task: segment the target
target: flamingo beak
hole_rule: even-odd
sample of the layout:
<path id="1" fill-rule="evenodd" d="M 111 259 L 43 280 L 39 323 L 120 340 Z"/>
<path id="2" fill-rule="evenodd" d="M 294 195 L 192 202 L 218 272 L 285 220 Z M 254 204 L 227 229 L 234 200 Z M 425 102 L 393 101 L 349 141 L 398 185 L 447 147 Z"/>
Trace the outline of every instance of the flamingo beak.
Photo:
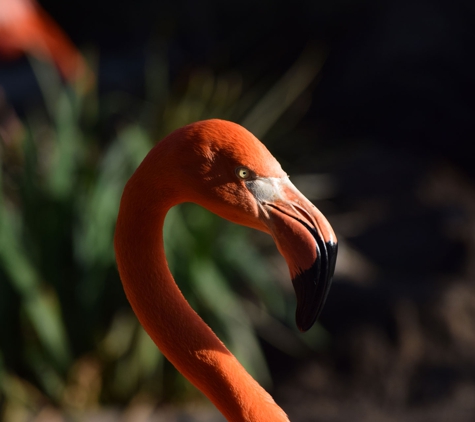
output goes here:
<path id="1" fill-rule="evenodd" d="M 292 281 L 297 298 L 296 323 L 300 331 L 305 332 L 314 324 L 322 310 L 330 288 L 335 267 L 337 254 L 337 241 L 334 231 L 325 217 L 287 178 L 263 178 L 248 182 L 248 187 L 258 201 L 261 212 L 260 219 L 266 225 L 280 252 L 285 258 L 289 268 Z"/>

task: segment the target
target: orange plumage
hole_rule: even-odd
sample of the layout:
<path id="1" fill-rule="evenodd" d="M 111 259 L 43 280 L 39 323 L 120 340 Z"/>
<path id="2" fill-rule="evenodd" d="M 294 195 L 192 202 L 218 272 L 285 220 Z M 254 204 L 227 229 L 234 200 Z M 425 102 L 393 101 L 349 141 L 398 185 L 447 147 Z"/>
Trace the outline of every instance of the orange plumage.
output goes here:
<path id="1" fill-rule="evenodd" d="M 45 61 L 50 61 L 55 63 L 63 77 L 69 81 L 74 81 L 87 75 L 89 71 L 82 56 L 64 32 L 48 14 L 33 0 L 0 0 L 0 58 L 11 60 L 15 59 L 26 53 Z"/>
<path id="2" fill-rule="evenodd" d="M 182 202 L 194 202 L 231 221 L 270 233 L 287 261 L 298 296 L 297 323 L 303 331 L 309 328 L 318 316 L 329 289 L 336 259 L 336 238 L 330 225 L 320 212 L 294 187 L 277 161 L 253 135 L 237 124 L 219 120 L 208 120 L 189 125 L 174 132 L 153 148 L 126 185 L 121 202 L 115 236 L 116 259 L 125 292 L 139 320 L 159 348 L 175 367 L 208 397 L 230 422 L 288 422 L 287 416 L 271 397 L 244 369 L 218 338 L 189 305 L 177 286 L 167 266 L 162 237 L 163 224 L 167 211 L 173 206 Z"/>

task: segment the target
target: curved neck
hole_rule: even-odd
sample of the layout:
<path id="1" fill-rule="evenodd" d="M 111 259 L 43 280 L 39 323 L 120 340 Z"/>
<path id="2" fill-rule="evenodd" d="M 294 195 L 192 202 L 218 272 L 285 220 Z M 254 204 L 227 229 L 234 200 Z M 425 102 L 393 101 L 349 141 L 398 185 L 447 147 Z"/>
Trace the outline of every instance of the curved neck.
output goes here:
<path id="1" fill-rule="evenodd" d="M 179 371 L 211 400 L 230 422 L 288 422 L 287 416 L 275 403 L 271 397 L 245 370 L 212 331 L 189 305 L 176 284 L 168 268 L 164 250 L 162 232 L 165 215 L 169 209 L 180 201 L 170 183 L 165 180 L 150 180 L 148 168 L 150 161 L 146 159 L 137 170 L 125 188 L 121 203 L 115 234 L 115 250 L 120 275 L 126 295 L 140 322 L 157 346 Z"/>

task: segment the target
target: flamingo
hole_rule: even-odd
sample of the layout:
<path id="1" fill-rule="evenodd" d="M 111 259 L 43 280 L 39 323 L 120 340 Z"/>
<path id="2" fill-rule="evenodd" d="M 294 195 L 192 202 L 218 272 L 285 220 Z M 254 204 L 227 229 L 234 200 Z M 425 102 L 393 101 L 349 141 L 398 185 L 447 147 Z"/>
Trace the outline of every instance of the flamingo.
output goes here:
<path id="1" fill-rule="evenodd" d="M 71 82 L 86 76 L 90 77 L 89 71 L 80 53 L 60 27 L 34 0 L 0 0 L 0 57 L 11 60 L 15 59 L 26 53 L 30 54 L 42 60 L 54 62 L 65 79 Z"/>
<path id="2" fill-rule="evenodd" d="M 240 125 L 226 121 L 214 119 L 194 123 L 177 130 L 166 137 L 151 150 L 126 184 L 121 200 L 115 234 L 114 243 L 119 273 L 127 297 L 140 322 L 158 347 L 179 371 L 209 398 L 230 422 L 277 422 L 288 421 L 288 417 L 272 398 L 246 371 L 184 298 L 168 268 L 164 250 L 162 231 L 166 213 L 172 206 L 185 202 L 193 202 L 230 221 L 271 234 L 280 252 L 287 261 L 297 298 L 296 323 L 301 331 L 307 331 L 318 317 L 327 296 L 334 270 L 337 250 L 337 239 L 329 223 L 319 210 L 295 188 L 277 161 L 260 141 Z"/>

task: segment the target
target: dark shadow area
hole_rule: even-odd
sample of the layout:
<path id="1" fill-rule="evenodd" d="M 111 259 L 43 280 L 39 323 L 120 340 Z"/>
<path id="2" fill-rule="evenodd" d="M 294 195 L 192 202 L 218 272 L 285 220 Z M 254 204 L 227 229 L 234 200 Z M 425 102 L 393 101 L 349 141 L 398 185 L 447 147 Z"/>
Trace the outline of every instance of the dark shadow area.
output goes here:
<path id="1" fill-rule="evenodd" d="M 150 61 L 155 57 L 166 63 L 168 86 L 179 97 L 188 93 L 190 77 L 201 71 L 216 75 L 235 75 L 242 93 L 253 92 L 247 103 L 258 102 L 309 48 L 326 56 L 320 73 L 282 115 L 262 139 L 290 175 L 325 174 L 330 182 L 327 193 L 310 198 L 331 222 L 341 242 L 334 282 L 320 320 L 329 338 L 317 351 L 309 347 L 303 356 L 292 357 L 262 339 L 262 345 L 274 382 L 273 394 L 294 421 L 472 421 L 475 417 L 475 174 L 473 144 L 475 137 L 475 3 L 468 0 L 301 1 L 287 2 L 151 1 L 122 2 L 82 0 L 41 0 L 42 4 L 82 51 L 97 61 L 98 97 L 123 92 L 132 100 L 97 124 L 106 144 L 124 122 L 138 120 L 137 101 L 149 102 Z M 35 106 L 43 106 L 43 97 L 28 59 L 23 58 L 13 62 L 0 61 L 0 83 L 7 101 L 22 118 Z M 146 119 L 152 132 L 168 126 L 151 118 Z M 80 337 L 70 340 L 82 354 L 87 349 Z M 125 302 L 114 289 L 109 295 L 124 306 Z M 5 315 L 12 304 L 2 304 Z M 114 277 L 108 274 L 105 290 Z"/>

